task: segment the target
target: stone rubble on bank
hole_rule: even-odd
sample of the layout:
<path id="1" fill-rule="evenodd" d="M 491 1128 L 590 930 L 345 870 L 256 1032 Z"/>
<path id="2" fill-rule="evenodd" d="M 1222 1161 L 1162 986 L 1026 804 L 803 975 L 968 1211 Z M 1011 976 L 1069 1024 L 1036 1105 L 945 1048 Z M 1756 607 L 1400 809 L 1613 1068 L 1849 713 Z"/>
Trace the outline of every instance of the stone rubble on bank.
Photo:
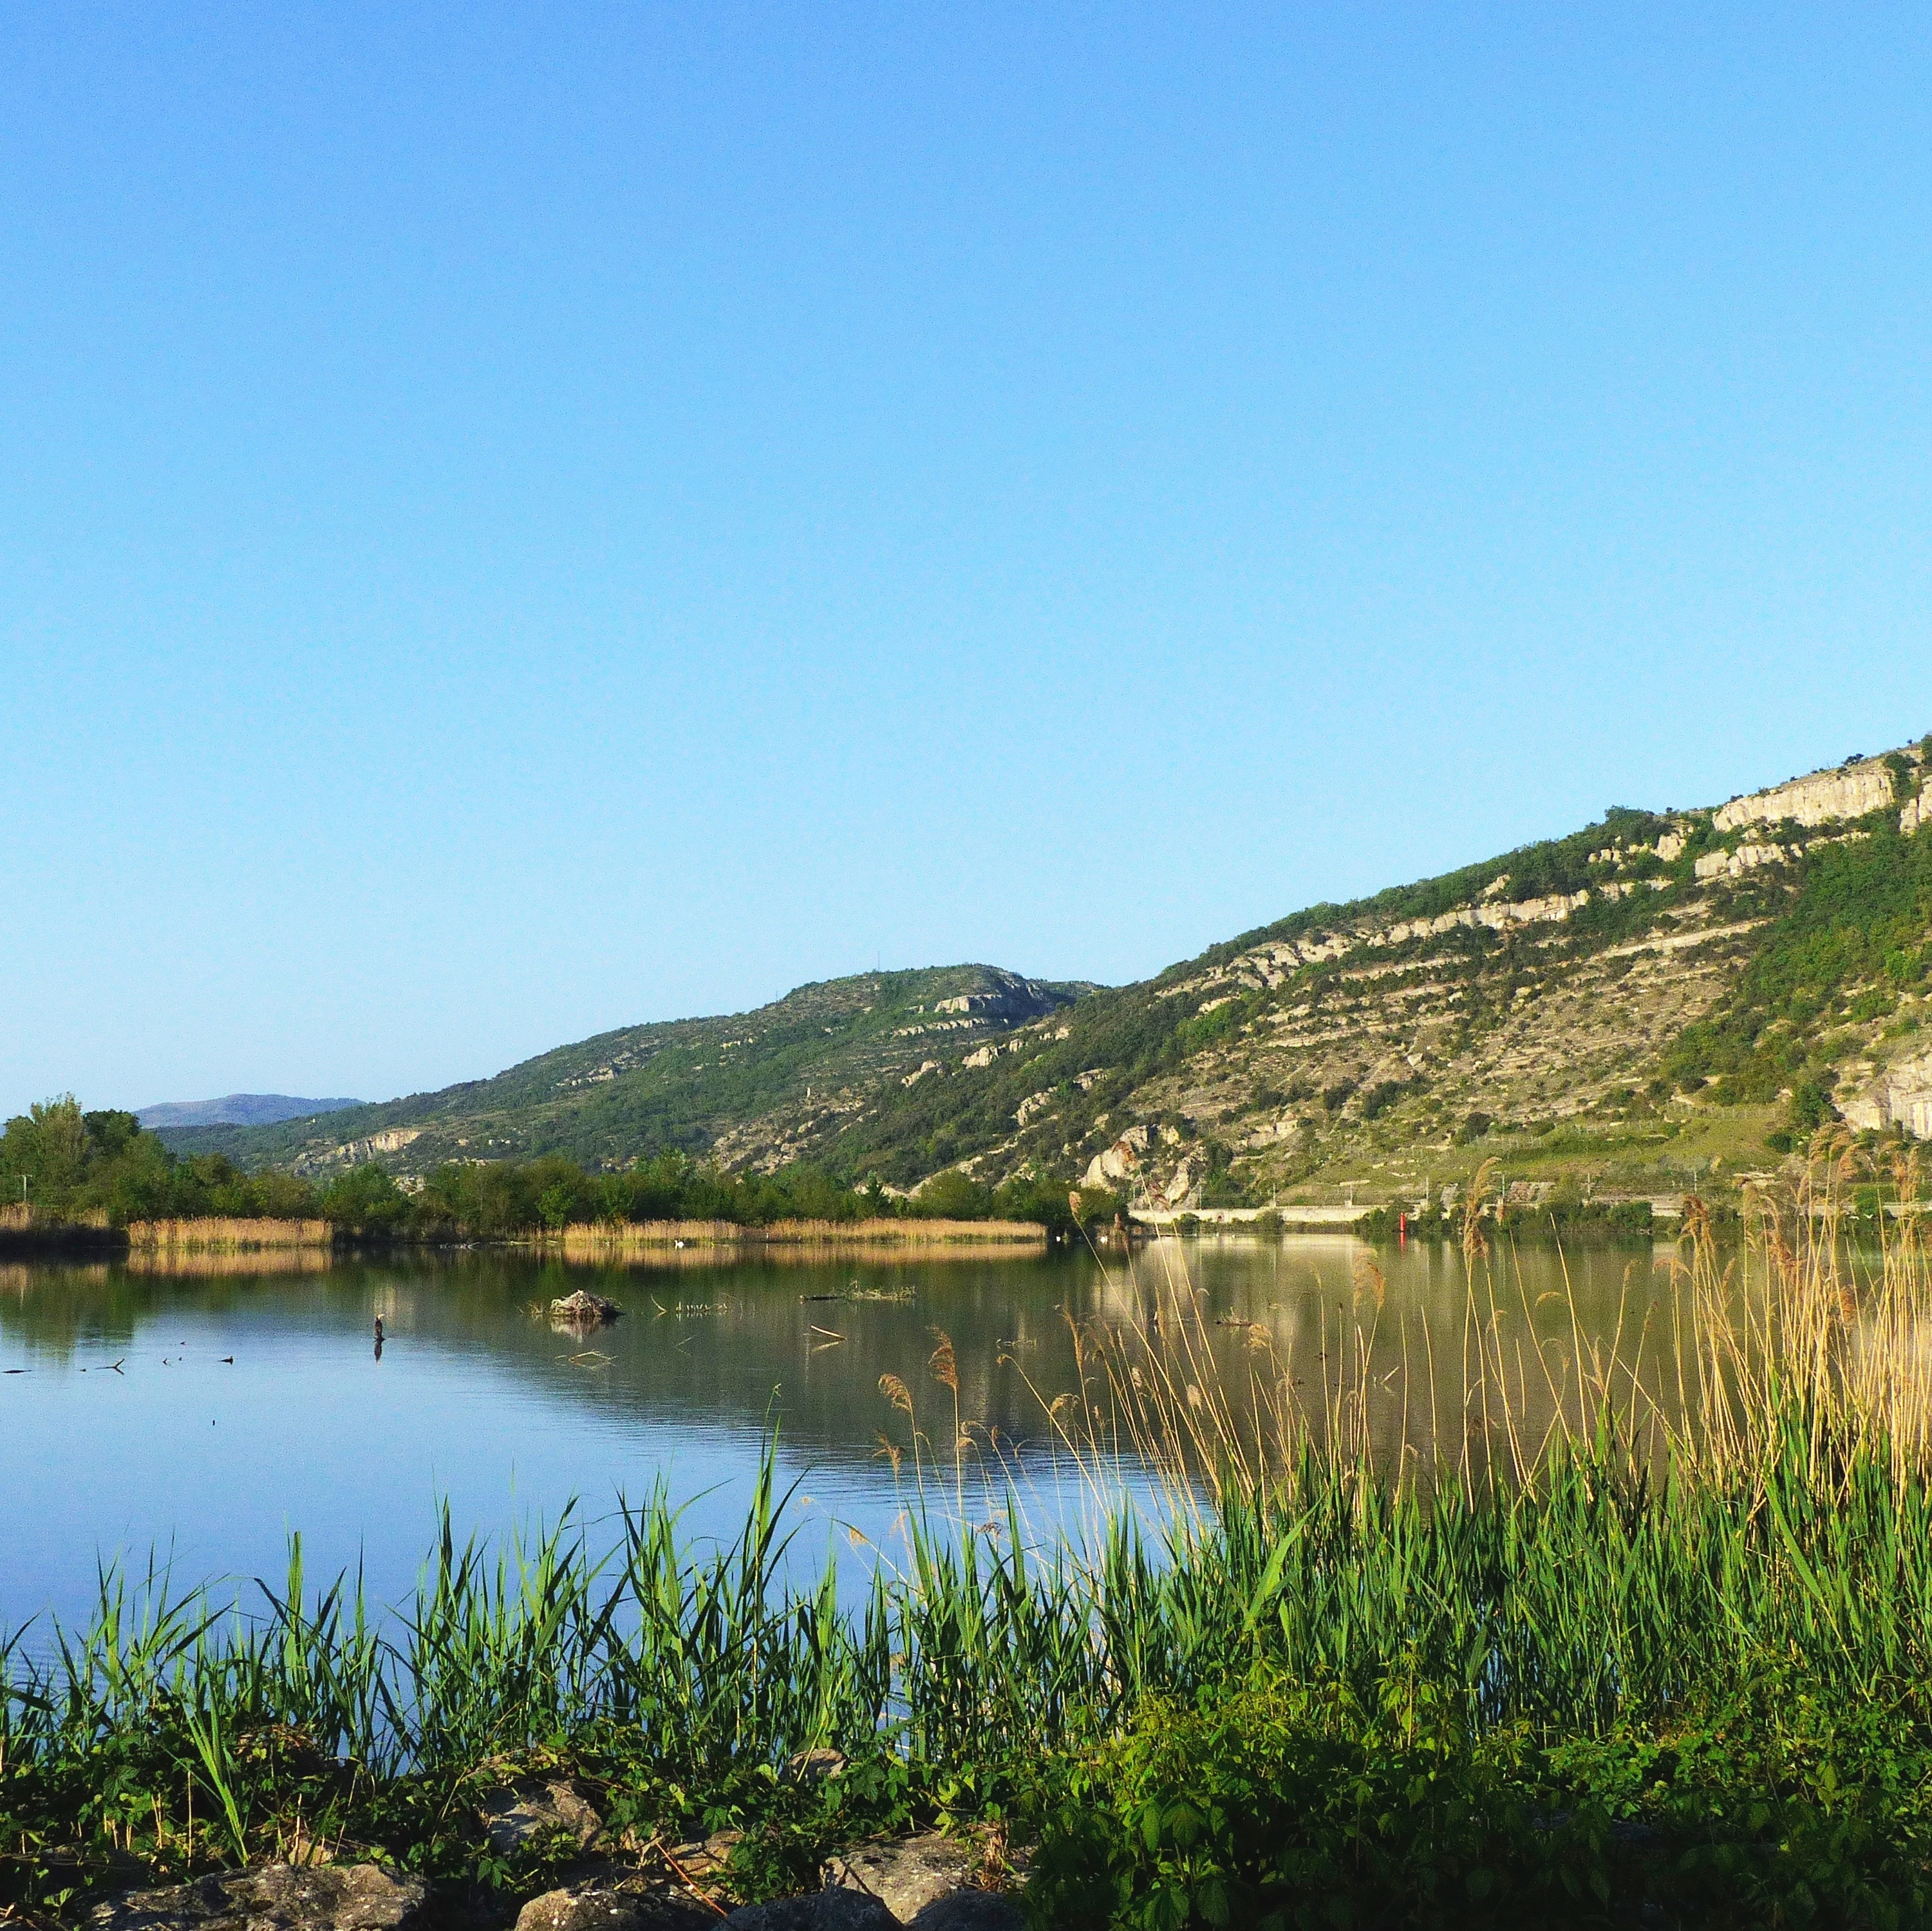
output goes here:
<path id="1" fill-rule="evenodd" d="M 740 1909 L 723 1920 L 719 1931 L 1024 1931 L 1024 1920 L 1013 1901 L 1002 1894 L 979 1889 L 954 1889 L 932 1900 L 907 1920 L 899 1918 L 878 1899 L 860 1891 L 834 1885 L 815 1894 Z"/>
<path id="2" fill-rule="evenodd" d="M 543 1894 L 526 1903 L 516 1920 L 516 1931 L 695 1931 L 719 1924 L 715 1912 L 703 1909 L 684 1892 L 664 1882 L 645 1880 L 628 1868 L 611 1867 Z"/>
<path id="3" fill-rule="evenodd" d="M 825 1872 L 826 1885 L 860 1891 L 878 1898 L 899 1922 L 910 1922 L 927 1905 L 968 1887 L 982 1861 L 968 1846 L 930 1831 L 898 1841 L 857 1846 L 829 1862 Z"/>
<path id="4" fill-rule="evenodd" d="M 301 1869 L 281 1864 L 208 1875 L 184 1885 L 127 1893 L 95 1906 L 88 1917 L 90 1931 L 401 1931 L 421 1912 L 425 1891 L 421 1879 L 390 1874 L 374 1864 Z"/>
<path id="5" fill-rule="evenodd" d="M 818 1893 L 742 1909 L 724 1919 L 724 1931 L 1022 1931 L 1022 1917 L 1012 1898 L 976 1885 L 985 1860 L 970 1846 L 933 1831 L 858 1846 L 832 1859 L 824 1869 L 824 1888 Z"/>
<path id="6" fill-rule="evenodd" d="M 819 1891 L 724 1912 L 724 1904 L 691 1894 L 719 1892 L 740 1832 L 726 1831 L 671 1851 L 672 1876 L 597 1850 L 604 1820 L 580 1788 L 568 1778 L 525 1779 L 493 1791 L 479 1807 L 493 1848 L 500 1855 L 570 1847 L 578 1858 L 558 1873 L 560 1883 L 522 1906 L 514 1931 L 699 1931 L 722 1924 L 730 1931 L 1022 1931 L 1022 1915 L 1011 1898 L 978 1887 L 988 1859 L 974 1845 L 930 1831 L 855 1846 L 827 1862 Z M 423 1880 L 392 1873 L 375 1863 L 275 1864 L 208 1875 L 184 1885 L 129 1891 L 94 1906 L 87 1918 L 88 1931 L 410 1931 L 425 1906 Z M 829 1752 L 792 1767 L 796 1777 L 836 1775 L 843 1762 Z"/>
<path id="7" fill-rule="evenodd" d="M 722 1931 L 900 1931 L 901 1921 L 878 1900 L 857 1891 L 835 1888 L 800 1897 L 740 1908 L 722 1920 Z"/>

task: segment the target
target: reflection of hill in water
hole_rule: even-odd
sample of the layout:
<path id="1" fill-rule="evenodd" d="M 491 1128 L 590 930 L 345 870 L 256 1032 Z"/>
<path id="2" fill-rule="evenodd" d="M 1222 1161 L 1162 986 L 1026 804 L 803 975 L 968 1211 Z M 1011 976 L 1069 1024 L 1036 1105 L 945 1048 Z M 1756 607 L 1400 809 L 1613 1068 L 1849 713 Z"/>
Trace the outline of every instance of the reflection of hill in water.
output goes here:
<path id="1" fill-rule="evenodd" d="M 1016 1369 L 998 1366 L 1001 1353 L 1047 1365 L 1056 1390 L 1072 1356 L 1061 1306 L 1099 1311 L 1099 1278 L 1090 1262 L 1024 1258 L 938 1263 L 733 1265 L 703 1271 L 575 1266 L 480 1253 L 439 1258 L 341 1263 L 320 1274 L 136 1275 L 121 1267 L 11 1268 L 0 1282 L 0 1337 L 13 1366 L 85 1366 L 91 1356 L 163 1354 L 184 1315 L 244 1356 L 250 1340 L 274 1336 L 280 1353 L 318 1357 L 366 1348 L 380 1314 L 392 1351 L 433 1347 L 445 1358 L 469 1357 L 491 1378 L 508 1377 L 546 1405 L 573 1407 L 600 1430 L 644 1419 L 744 1429 L 775 1415 L 794 1450 L 868 1455 L 889 1413 L 877 1383 L 889 1371 L 932 1391 L 922 1426 L 938 1427 L 941 1392 L 923 1376 L 936 1326 L 951 1334 L 959 1362 L 962 1413 L 1014 1434 L 1032 1430 L 1040 1417 Z M 584 1286 L 626 1309 L 620 1321 L 583 1336 L 557 1330 L 544 1315 L 548 1301 Z M 822 1300 L 856 1290 L 908 1299 Z M 951 1434 L 951 1400 L 946 1394 L 944 1437 Z"/>
<path id="2" fill-rule="evenodd" d="M 88 1356 L 161 1354 L 184 1316 L 240 1356 L 271 1339 L 290 1373 L 366 1349 L 378 1314 L 394 1350 L 435 1349 L 445 1375 L 472 1360 L 476 1384 L 568 1416 L 598 1436 L 626 1437 L 643 1424 L 744 1433 L 778 1421 L 792 1453 L 853 1465 L 873 1456 L 879 1430 L 906 1435 L 878 1387 L 888 1372 L 913 1387 L 922 1429 L 944 1448 L 952 1438 L 952 1398 L 926 1372 L 938 1328 L 950 1336 L 957 1362 L 961 1417 L 1022 1444 L 1046 1440 L 1045 1402 L 1075 1385 L 1077 1367 L 1066 1317 L 1115 1321 L 1150 1316 L 1159 1284 L 1180 1282 L 1174 1246 L 1158 1246 L 1138 1258 L 1134 1283 L 1086 1256 L 778 1265 L 739 1261 L 711 1269 L 591 1267 L 492 1253 L 341 1263 L 318 1275 L 223 1273 L 204 1278 L 136 1276 L 120 1267 L 14 1267 L 0 1276 L 0 1336 L 13 1366 L 86 1365 Z M 1379 1310 L 1354 1291 L 1354 1241 L 1316 1237 L 1274 1244 L 1232 1240 L 1190 1248 L 1186 1264 L 1210 1314 L 1240 1324 L 1210 1328 L 1210 1344 L 1231 1385 L 1244 1387 L 1267 1342 L 1300 1379 L 1300 1399 L 1318 1413 L 1324 1381 L 1366 1364 L 1378 1386 L 1372 1430 L 1379 1446 L 1438 1441 L 1454 1454 L 1466 1423 L 1461 1342 L 1471 1310 L 1460 1255 L 1444 1246 L 1381 1255 L 1389 1291 Z M 1525 1255 L 1520 1284 L 1506 1273 L 1499 1318 L 1522 1334 L 1567 1341 L 1570 1304 L 1553 1255 Z M 1574 1256 L 1570 1267 L 1586 1338 L 1612 1329 L 1629 1252 Z M 626 1307 L 625 1318 L 585 1337 L 556 1330 L 544 1315 L 549 1301 L 583 1286 Z M 1531 1380 L 1522 1394 L 1527 1420 L 1538 1426 L 1548 1405 Z M 1637 1258 L 1640 1303 L 1652 1294 L 1646 1260 Z"/>
<path id="3" fill-rule="evenodd" d="M 763 1428 L 768 1414 L 779 1422 L 790 1450 L 815 1459 L 869 1458 L 891 1414 L 878 1387 L 882 1374 L 896 1373 L 920 1390 L 920 1425 L 944 1440 L 952 1435 L 951 1397 L 924 1375 L 937 1327 L 952 1337 L 958 1360 L 962 1414 L 1012 1435 L 1034 1432 L 1042 1418 L 1016 1368 L 1000 1360 L 1046 1363 L 1054 1390 L 1070 1377 L 1073 1351 L 1061 1308 L 1096 1312 L 1100 1284 L 1090 1262 L 1007 1258 L 928 1264 L 733 1265 L 703 1272 L 479 1263 L 459 1285 L 410 1270 L 370 1269 L 365 1290 L 396 1334 L 433 1335 L 440 1345 L 487 1352 L 554 1401 L 573 1405 L 598 1426 L 620 1432 L 635 1417 L 699 1427 Z M 542 1313 L 550 1300 L 582 1286 L 625 1307 L 623 1318 L 582 1337 L 555 1330 Z M 914 1295 L 910 1300 L 822 1300 L 857 1292 Z M 592 1352 L 606 1359 L 580 1364 L 572 1358 Z"/>

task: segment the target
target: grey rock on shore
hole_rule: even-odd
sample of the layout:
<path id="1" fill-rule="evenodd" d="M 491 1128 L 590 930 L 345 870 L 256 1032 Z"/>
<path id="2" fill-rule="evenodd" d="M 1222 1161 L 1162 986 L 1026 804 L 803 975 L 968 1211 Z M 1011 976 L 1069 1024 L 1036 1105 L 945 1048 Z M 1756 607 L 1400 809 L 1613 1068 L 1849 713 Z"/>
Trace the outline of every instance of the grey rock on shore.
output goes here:
<path id="1" fill-rule="evenodd" d="M 90 1931 L 403 1931 L 421 1912 L 424 1885 L 416 1877 L 393 1876 L 374 1864 L 303 1868 L 276 1864 L 234 1872 L 213 1873 L 184 1885 L 128 1893 L 94 1908 L 88 1919 Z"/>
<path id="2" fill-rule="evenodd" d="M 718 1923 L 716 1917 L 667 1887 L 633 1882 L 572 1885 L 542 1894 L 525 1905 L 517 1921 L 516 1931 L 700 1931 Z"/>
<path id="3" fill-rule="evenodd" d="M 502 1855 L 522 1849 L 538 1838 L 567 1839 L 584 1849 L 596 1840 L 603 1828 L 601 1816 L 570 1782 L 558 1779 L 545 1782 L 528 1781 L 500 1789 L 483 1800 L 482 1810 L 493 1847 Z"/>
<path id="4" fill-rule="evenodd" d="M 934 1831 L 900 1840 L 856 1846 L 828 1863 L 825 1872 L 826 1885 L 856 1891 L 876 1897 L 902 1923 L 910 1923 L 925 1907 L 966 1887 L 976 1873 L 982 1860 L 970 1847 Z"/>
<path id="5" fill-rule="evenodd" d="M 909 1931 L 1024 1931 L 1024 1920 L 1016 1903 L 1008 1896 L 983 1890 L 967 1889 L 953 1891 L 928 1903 L 913 1918 Z"/>

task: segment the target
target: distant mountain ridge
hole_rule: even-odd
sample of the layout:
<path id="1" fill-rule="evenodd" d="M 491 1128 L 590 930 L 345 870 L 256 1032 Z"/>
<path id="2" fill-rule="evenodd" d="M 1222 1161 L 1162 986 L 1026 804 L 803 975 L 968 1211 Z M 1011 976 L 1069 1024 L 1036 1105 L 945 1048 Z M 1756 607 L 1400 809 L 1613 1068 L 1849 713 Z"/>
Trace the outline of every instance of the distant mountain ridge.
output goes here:
<path id="1" fill-rule="evenodd" d="M 352 1098 L 312 1099 L 277 1094 L 232 1094 L 217 1099 L 196 1102 L 160 1103 L 138 1110 L 136 1116 L 142 1126 L 152 1129 L 227 1125 L 244 1126 L 268 1125 L 291 1119 L 342 1111 L 362 1104 Z"/>
<path id="2" fill-rule="evenodd" d="M 1765 1167 L 1822 1120 L 1932 1138 L 1932 738 L 1705 808 L 1613 811 L 1584 829 L 1351 903 L 1310 907 L 1126 987 L 1040 982 L 984 964 L 862 975 L 805 986 L 755 1012 L 626 1028 L 555 1050 L 486 1080 L 305 1121 L 166 1129 L 171 1144 L 320 1175 L 369 1159 L 409 1179 L 440 1162 L 558 1154 L 608 1168 L 670 1147 L 755 1171 L 806 1159 L 842 1180 L 909 1189 L 950 1168 L 989 1183 L 1021 1172 L 1116 1189 L 1152 1207 L 1338 1197 L 1346 1186 L 1410 1198 L 1498 1154 L 1508 1176 L 1666 1192 L 1700 1172 Z"/>

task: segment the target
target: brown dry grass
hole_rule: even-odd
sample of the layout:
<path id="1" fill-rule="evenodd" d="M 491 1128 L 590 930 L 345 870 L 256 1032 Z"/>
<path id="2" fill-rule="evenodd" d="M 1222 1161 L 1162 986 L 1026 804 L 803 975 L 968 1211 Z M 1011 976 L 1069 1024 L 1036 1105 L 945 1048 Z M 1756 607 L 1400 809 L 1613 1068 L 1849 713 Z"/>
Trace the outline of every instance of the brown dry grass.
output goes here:
<path id="1" fill-rule="evenodd" d="M 239 1255 L 295 1249 L 328 1250 L 332 1245 L 333 1230 L 326 1221 L 210 1217 L 133 1222 L 127 1228 L 131 1257 L 157 1252 Z"/>
<path id="2" fill-rule="evenodd" d="M 0 1205 L 0 1232 L 24 1232 L 36 1231 L 56 1231 L 68 1228 L 81 1228 L 97 1231 L 106 1230 L 110 1219 L 105 1210 L 94 1209 L 70 1215 L 52 1214 L 32 1203 L 16 1201 Z"/>

